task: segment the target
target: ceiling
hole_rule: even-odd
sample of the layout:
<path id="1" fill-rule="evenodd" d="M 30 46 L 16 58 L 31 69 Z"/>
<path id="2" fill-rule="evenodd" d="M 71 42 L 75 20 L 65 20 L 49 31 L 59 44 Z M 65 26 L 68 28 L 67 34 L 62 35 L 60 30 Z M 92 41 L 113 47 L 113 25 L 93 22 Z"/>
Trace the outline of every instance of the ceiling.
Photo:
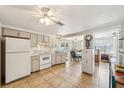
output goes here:
<path id="1" fill-rule="evenodd" d="M 100 32 L 95 34 L 95 39 L 104 38 L 110 38 L 114 36 L 113 33 L 117 33 L 115 34 L 117 35 L 119 31 L 119 29 L 113 29 L 111 30 L 106 30 L 106 32 Z"/>
<path id="2" fill-rule="evenodd" d="M 97 27 L 95 26 L 103 25 L 107 23 L 115 22 L 115 21 L 124 19 L 124 12 L 121 12 L 124 10 L 124 6 L 117 6 L 108 5 L 110 6 L 105 5 L 101 6 L 103 5 L 67 5 L 49 6 L 52 10 L 55 16 L 66 25 L 62 26 L 59 26 L 55 24 L 51 25 L 46 25 L 39 23 L 39 18 L 35 16 L 32 15 L 36 14 L 39 14 L 39 9 L 37 8 L 38 6 L 29 5 L 3 6 L 1 4 L 0 9 L 0 20 L 3 25 L 7 25 L 9 26 L 16 27 L 29 30 L 35 31 L 43 33 L 55 35 L 56 34 L 61 34 L 65 35 L 66 34 L 74 33 L 87 30 L 87 29 Z M 40 7 L 42 7 L 41 5 Z"/>
<path id="3" fill-rule="evenodd" d="M 80 41 L 84 39 L 83 36 L 84 35 L 81 35 L 79 36 L 67 37 L 63 39 L 74 41 Z"/>

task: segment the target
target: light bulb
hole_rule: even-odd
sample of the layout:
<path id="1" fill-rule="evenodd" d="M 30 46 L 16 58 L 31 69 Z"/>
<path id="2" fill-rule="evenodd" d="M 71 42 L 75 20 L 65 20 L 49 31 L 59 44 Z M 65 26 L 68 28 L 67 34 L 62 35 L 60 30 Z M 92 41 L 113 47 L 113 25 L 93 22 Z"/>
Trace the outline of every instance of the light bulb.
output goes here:
<path id="1" fill-rule="evenodd" d="M 48 14 L 50 16 L 54 15 L 53 14 L 52 11 L 49 11 Z"/>
<path id="2" fill-rule="evenodd" d="M 40 21 L 42 24 L 46 21 L 45 20 L 44 18 L 41 18 Z"/>
<path id="3" fill-rule="evenodd" d="M 50 25 L 50 21 L 46 16 L 45 21 L 46 25 Z"/>

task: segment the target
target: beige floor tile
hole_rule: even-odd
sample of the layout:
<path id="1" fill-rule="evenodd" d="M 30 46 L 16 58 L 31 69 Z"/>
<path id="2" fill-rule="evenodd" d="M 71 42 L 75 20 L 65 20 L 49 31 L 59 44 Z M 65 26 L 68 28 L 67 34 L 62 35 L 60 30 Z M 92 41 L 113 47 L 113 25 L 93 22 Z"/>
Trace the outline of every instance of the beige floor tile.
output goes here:
<path id="1" fill-rule="evenodd" d="M 27 80 L 29 85 L 29 86 L 33 88 L 39 86 L 37 85 L 44 84 L 46 81 L 45 80 L 39 77 L 40 78 L 32 79 L 34 80 L 29 79 Z"/>
<path id="2" fill-rule="evenodd" d="M 64 81 L 61 77 L 57 76 L 55 76 L 53 77 L 48 80 L 47 80 L 53 87 L 57 87 L 59 85 Z"/>
<path id="3" fill-rule="evenodd" d="M 37 75 L 39 74 L 33 73 L 31 75 L 24 78 L 22 78 L 28 80 L 26 79 L 31 80 L 32 80 L 40 77 Z"/>
<path id="4" fill-rule="evenodd" d="M 45 73 L 41 76 L 46 80 L 47 80 L 53 77 L 55 75 L 53 73 L 49 72 L 47 73 Z"/>
<path id="5" fill-rule="evenodd" d="M 48 69 L 46 69 L 36 72 L 36 74 L 42 76 L 50 71 L 46 70 Z"/>
<path id="6" fill-rule="evenodd" d="M 62 73 L 64 69 L 62 68 L 57 68 L 50 71 L 51 72 L 56 75 L 57 74 L 61 73 L 61 71 Z"/>
<path id="7" fill-rule="evenodd" d="M 20 87 L 24 88 L 28 88 L 29 87 L 28 83 L 25 79 L 21 79 L 10 83 L 3 86 L 1 87 L 8 88 L 20 88 Z"/>
<path id="8" fill-rule="evenodd" d="M 65 81 L 61 83 L 58 87 L 59 88 L 75 88 L 77 87 L 73 85 Z"/>
<path id="9" fill-rule="evenodd" d="M 36 88 L 53 88 L 53 87 L 50 83 L 46 82 L 44 83 L 39 84 L 41 85 L 36 86 Z"/>

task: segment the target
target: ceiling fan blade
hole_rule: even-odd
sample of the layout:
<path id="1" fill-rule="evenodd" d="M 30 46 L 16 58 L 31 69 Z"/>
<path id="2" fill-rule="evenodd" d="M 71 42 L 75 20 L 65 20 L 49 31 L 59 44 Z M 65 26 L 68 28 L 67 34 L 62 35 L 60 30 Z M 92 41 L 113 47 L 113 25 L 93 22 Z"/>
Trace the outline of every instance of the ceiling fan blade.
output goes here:
<path id="1" fill-rule="evenodd" d="M 58 24 L 62 26 L 64 25 L 62 22 L 58 21 L 56 21 L 56 24 Z"/>
<path id="2" fill-rule="evenodd" d="M 49 19 L 53 22 L 61 26 L 65 25 L 61 22 L 53 19 L 48 16 Z"/>
<path id="3" fill-rule="evenodd" d="M 32 16 L 40 18 L 42 16 L 40 15 L 30 15 Z"/>

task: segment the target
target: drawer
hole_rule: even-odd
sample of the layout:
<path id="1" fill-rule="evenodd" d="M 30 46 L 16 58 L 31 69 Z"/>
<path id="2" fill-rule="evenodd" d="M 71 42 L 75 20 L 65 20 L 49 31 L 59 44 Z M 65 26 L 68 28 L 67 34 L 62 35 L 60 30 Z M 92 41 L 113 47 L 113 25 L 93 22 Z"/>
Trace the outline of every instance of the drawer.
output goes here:
<path id="1" fill-rule="evenodd" d="M 51 63 L 47 64 L 45 64 L 40 66 L 40 70 L 45 69 L 51 67 Z"/>
<path id="2" fill-rule="evenodd" d="M 34 56 L 30 57 L 32 58 L 31 62 L 32 61 L 31 63 L 32 67 L 31 71 L 34 72 L 39 70 L 40 68 L 40 57 L 38 56 Z"/>

